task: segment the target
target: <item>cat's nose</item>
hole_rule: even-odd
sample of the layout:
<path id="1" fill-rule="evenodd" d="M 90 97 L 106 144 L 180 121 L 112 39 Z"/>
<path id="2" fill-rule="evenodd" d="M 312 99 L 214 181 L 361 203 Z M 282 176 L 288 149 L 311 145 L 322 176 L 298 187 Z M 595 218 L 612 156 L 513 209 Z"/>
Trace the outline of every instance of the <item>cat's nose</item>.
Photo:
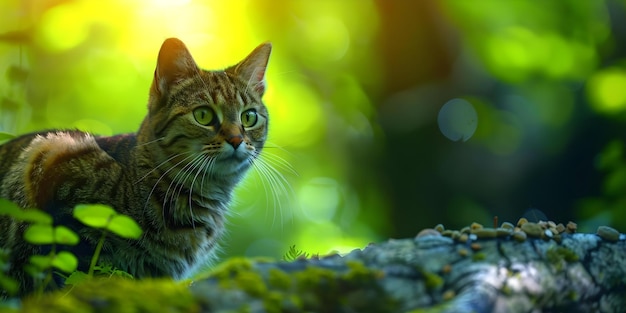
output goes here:
<path id="1" fill-rule="evenodd" d="M 243 136 L 241 135 L 231 135 L 225 140 L 236 150 L 243 140 Z"/>

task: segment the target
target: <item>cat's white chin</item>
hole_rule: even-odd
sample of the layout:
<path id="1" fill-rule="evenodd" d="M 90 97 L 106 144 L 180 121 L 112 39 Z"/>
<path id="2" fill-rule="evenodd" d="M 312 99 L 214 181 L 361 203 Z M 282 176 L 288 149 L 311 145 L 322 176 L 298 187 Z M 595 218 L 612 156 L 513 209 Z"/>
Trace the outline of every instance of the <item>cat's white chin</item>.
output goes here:
<path id="1" fill-rule="evenodd" d="M 217 174 L 224 176 L 237 175 L 241 174 L 249 169 L 250 165 L 250 156 L 246 155 L 241 156 L 232 154 L 232 155 L 224 157 L 219 158 L 215 161 L 217 162 L 215 168 Z"/>

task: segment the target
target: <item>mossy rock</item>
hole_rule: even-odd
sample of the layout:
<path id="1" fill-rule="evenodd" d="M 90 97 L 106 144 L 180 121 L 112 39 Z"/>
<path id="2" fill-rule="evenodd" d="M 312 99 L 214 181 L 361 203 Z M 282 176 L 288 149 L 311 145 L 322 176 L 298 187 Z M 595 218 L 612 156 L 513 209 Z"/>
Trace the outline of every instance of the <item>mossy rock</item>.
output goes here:
<path id="1" fill-rule="evenodd" d="M 40 312 L 44 313 L 65 312 L 79 313 L 84 312 L 200 312 L 199 307 L 194 300 L 187 283 L 175 282 L 168 279 L 147 279 L 139 281 L 119 278 L 95 278 L 84 282 L 77 286 L 38 296 L 30 296 L 22 301 L 22 312 Z"/>

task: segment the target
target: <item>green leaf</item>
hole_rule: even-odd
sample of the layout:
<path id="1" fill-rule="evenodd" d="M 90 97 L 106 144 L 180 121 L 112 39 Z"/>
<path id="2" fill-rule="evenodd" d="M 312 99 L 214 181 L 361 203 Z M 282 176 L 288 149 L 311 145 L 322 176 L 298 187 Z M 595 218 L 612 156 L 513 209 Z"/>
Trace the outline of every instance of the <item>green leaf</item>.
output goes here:
<path id="1" fill-rule="evenodd" d="M 54 243 L 53 228 L 51 225 L 33 224 L 26 230 L 24 234 L 24 238 L 27 242 L 40 245 L 45 244 L 50 244 Z"/>
<path id="2" fill-rule="evenodd" d="M 51 216 L 47 213 L 38 209 L 22 209 L 16 204 L 6 199 L 0 198 L 0 215 L 8 215 L 18 220 L 33 223 L 51 224 L 52 220 Z"/>
<path id="3" fill-rule="evenodd" d="M 89 277 L 88 274 L 81 271 L 75 271 L 70 274 L 70 275 L 65 281 L 66 286 L 67 285 L 76 285 L 84 282 L 87 281 L 88 277 Z"/>
<path id="4" fill-rule="evenodd" d="M 40 268 L 39 266 L 31 264 L 25 264 L 23 268 L 25 272 L 31 276 L 33 278 L 37 280 L 43 280 L 45 276 L 44 269 L 45 268 Z"/>
<path id="5" fill-rule="evenodd" d="M 21 214 L 15 217 L 22 221 L 33 223 L 44 224 L 48 224 L 48 225 L 52 224 L 52 217 L 47 213 L 38 209 L 27 209 L 21 210 Z"/>
<path id="6" fill-rule="evenodd" d="M 105 228 L 109 222 L 112 216 L 118 214 L 110 206 L 98 204 L 92 204 L 88 205 L 77 205 L 74 209 L 74 217 L 86 225 L 95 228 Z"/>
<path id="7" fill-rule="evenodd" d="M 0 131 L 0 141 L 8 140 L 12 139 L 16 137 L 17 136 L 9 133 L 3 132 Z"/>
<path id="8" fill-rule="evenodd" d="M 119 214 L 112 218 L 109 224 L 106 228 L 113 233 L 117 235 L 126 238 L 133 239 L 137 239 L 142 235 L 142 231 L 139 225 L 131 218 L 125 215 Z"/>
<path id="9" fill-rule="evenodd" d="M 49 268 L 51 263 L 52 263 L 53 257 L 48 255 L 44 256 L 42 255 L 34 255 L 30 257 L 30 263 L 40 270 L 41 270 Z"/>
<path id="10" fill-rule="evenodd" d="M 79 237 L 75 232 L 68 228 L 64 226 L 57 226 L 54 230 L 54 237 L 55 243 L 59 244 L 70 245 L 74 245 L 78 244 L 79 241 Z"/>
<path id="11" fill-rule="evenodd" d="M 296 249 L 296 245 L 291 245 L 288 252 L 283 256 L 283 260 L 288 261 L 294 261 L 301 258 L 308 258 L 309 254 L 301 250 Z"/>
<path id="12" fill-rule="evenodd" d="M 18 288 L 19 287 L 17 282 L 9 277 L 4 276 L 0 275 L 0 287 L 5 290 L 11 295 L 13 295 L 17 292 Z"/>
<path id="13" fill-rule="evenodd" d="M 16 204 L 6 199 L 0 198 L 0 215 L 8 215 L 12 217 L 16 217 L 17 215 L 21 214 L 22 209 Z"/>
<path id="14" fill-rule="evenodd" d="M 134 277 L 130 274 L 124 271 L 113 268 L 113 266 L 107 263 L 103 263 L 105 264 L 99 264 L 94 267 L 95 272 L 97 276 L 103 276 L 101 275 L 111 276 L 115 275 L 116 276 L 130 279 L 134 279 Z"/>
<path id="15" fill-rule="evenodd" d="M 78 259 L 71 253 L 66 251 L 62 251 L 55 255 L 51 264 L 56 268 L 67 273 L 72 272 L 76 270 L 78 263 Z"/>

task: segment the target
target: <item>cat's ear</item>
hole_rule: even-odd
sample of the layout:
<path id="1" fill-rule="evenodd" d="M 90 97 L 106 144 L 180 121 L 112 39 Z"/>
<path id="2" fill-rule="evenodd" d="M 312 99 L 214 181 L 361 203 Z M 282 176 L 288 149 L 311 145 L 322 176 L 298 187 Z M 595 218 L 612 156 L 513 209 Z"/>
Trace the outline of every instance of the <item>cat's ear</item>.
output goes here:
<path id="1" fill-rule="evenodd" d="M 236 65 L 226 70 L 238 76 L 247 82 L 248 88 L 251 88 L 261 95 L 265 92 L 265 81 L 264 79 L 272 47 L 271 43 L 267 42 L 260 45 L 256 48 L 242 61 Z"/>
<path id="2" fill-rule="evenodd" d="M 199 69 L 193 58 L 183 42 L 176 38 L 168 38 L 163 43 L 159 52 L 157 64 L 154 75 L 154 80 L 150 91 L 156 95 L 163 95 L 173 86 L 183 80 L 194 76 L 198 74 Z"/>

